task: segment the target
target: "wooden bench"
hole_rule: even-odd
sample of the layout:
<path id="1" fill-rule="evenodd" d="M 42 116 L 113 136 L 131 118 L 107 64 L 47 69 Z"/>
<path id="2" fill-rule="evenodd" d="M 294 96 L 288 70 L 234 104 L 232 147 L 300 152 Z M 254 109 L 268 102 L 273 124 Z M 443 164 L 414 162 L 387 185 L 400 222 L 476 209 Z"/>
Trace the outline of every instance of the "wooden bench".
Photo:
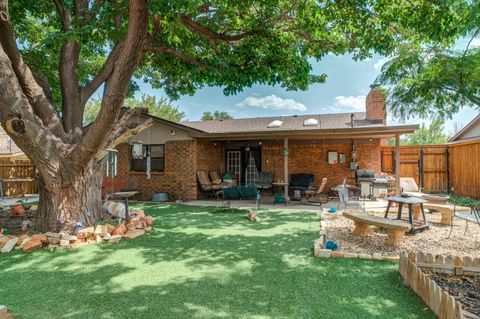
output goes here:
<path id="1" fill-rule="evenodd" d="M 441 217 L 440 224 L 446 225 L 450 225 L 451 223 L 452 218 L 456 210 L 458 212 L 463 211 L 470 212 L 470 207 L 456 206 L 445 204 L 429 203 L 425 203 L 424 208 L 429 210 L 431 212 L 437 212 L 441 214 Z"/>
<path id="2" fill-rule="evenodd" d="M 409 232 L 412 226 L 407 222 L 400 220 L 394 220 L 382 217 L 375 216 L 371 215 L 359 214 L 354 214 L 346 212 L 342 215 L 354 221 L 355 228 L 353 233 L 360 236 L 366 236 L 374 233 L 370 226 L 375 226 L 386 229 L 388 232 L 388 245 L 396 247 L 403 241 L 405 232 Z"/>

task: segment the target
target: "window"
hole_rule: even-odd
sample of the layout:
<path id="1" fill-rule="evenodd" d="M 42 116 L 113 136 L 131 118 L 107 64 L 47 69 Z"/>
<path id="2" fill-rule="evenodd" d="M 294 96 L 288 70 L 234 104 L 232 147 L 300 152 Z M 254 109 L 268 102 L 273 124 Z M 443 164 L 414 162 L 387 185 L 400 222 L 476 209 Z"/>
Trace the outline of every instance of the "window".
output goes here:
<path id="1" fill-rule="evenodd" d="M 142 145 L 142 155 L 137 157 L 134 156 L 133 146 L 132 148 L 131 171 L 147 172 L 147 163 L 149 159 L 150 161 L 151 172 L 164 172 L 164 162 L 165 158 L 164 153 L 164 144 L 159 144 L 157 145 Z"/>
<path id="2" fill-rule="evenodd" d="M 240 176 L 240 169 L 241 165 L 240 161 L 241 157 L 241 152 L 239 151 L 228 151 L 227 154 L 227 164 L 226 166 L 227 172 L 231 172 L 233 173 L 235 178 L 239 178 Z"/>

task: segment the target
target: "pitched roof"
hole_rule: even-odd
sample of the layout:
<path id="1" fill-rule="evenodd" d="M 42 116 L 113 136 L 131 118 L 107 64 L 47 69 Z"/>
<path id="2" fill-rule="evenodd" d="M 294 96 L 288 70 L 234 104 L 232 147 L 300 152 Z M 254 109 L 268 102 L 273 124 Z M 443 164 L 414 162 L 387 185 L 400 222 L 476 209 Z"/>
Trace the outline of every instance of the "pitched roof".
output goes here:
<path id="1" fill-rule="evenodd" d="M 467 133 L 472 129 L 478 125 L 480 125 L 480 114 L 477 115 L 477 116 L 464 127 L 452 137 L 449 141 L 450 142 L 456 141 L 460 139 Z"/>
<path id="2" fill-rule="evenodd" d="M 324 114 L 265 117 L 249 118 L 225 120 L 191 121 L 180 122 L 180 124 L 212 134 L 223 133 L 261 132 L 280 131 L 303 131 L 327 129 L 345 129 L 352 128 L 352 115 L 353 117 L 353 127 L 357 128 L 364 127 L 380 127 L 385 126 L 379 121 L 366 120 L 366 112 L 357 112 L 355 113 L 346 113 Z M 314 119 L 319 122 L 315 125 L 304 125 L 304 122 L 309 119 Z M 282 122 L 281 126 L 269 127 L 269 124 L 277 120 Z"/>

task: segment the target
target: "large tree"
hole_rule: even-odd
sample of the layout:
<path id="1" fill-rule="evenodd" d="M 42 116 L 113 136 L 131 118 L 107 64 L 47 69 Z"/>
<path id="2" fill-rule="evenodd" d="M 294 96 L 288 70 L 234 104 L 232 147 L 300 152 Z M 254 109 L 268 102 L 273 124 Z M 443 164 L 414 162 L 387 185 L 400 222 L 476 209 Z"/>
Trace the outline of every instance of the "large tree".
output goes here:
<path id="1" fill-rule="evenodd" d="M 388 56 L 399 43 L 408 38 L 420 43 L 454 37 L 463 30 L 465 12 L 471 3 L 466 0 L 437 1 L 411 0 L 387 1 L 380 0 L 360 1 L 302 1 L 280 0 L 274 1 L 234 0 L 205 1 L 89 0 L 15 0 L 10 3 L 0 0 L 0 122 L 15 142 L 33 161 L 39 173 L 40 202 L 36 220 L 38 229 L 45 230 L 61 226 L 69 228 L 79 222 L 87 226 L 98 220 L 101 209 L 101 160 L 104 150 L 140 128 L 125 125 L 136 109 L 122 108 L 125 97 L 138 87 L 132 82 L 133 77 L 141 78 L 175 98 L 182 94 L 190 94 L 205 85 L 222 86 L 226 94 L 232 94 L 256 83 L 272 85 L 278 84 L 289 90 L 307 89 L 310 84 L 325 81 L 325 74 L 313 74 L 309 59 L 320 59 L 328 53 L 339 54 L 351 52 L 355 59 L 369 57 L 372 52 Z M 83 115 L 86 102 L 97 90 L 102 92 L 101 107 L 94 124 L 83 128 Z"/>

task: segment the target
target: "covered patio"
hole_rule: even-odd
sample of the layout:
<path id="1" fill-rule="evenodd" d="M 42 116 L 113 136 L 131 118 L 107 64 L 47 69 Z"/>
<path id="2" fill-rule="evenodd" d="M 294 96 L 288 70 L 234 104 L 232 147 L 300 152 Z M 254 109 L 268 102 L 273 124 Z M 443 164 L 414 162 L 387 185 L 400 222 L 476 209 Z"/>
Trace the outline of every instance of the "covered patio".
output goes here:
<path id="1" fill-rule="evenodd" d="M 400 136 L 414 132 L 419 125 L 381 126 L 370 127 L 354 127 L 328 130 L 322 129 L 314 130 L 276 131 L 209 134 L 208 138 L 199 139 L 199 143 L 203 148 L 200 152 L 209 153 L 206 158 L 199 157 L 198 167 L 206 171 L 218 171 L 222 177 L 227 172 L 233 176 L 234 185 L 254 185 L 258 182 L 259 174 L 267 171 L 272 177 L 272 187 L 267 190 L 263 190 L 264 195 L 272 195 L 276 193 L 283 193 L 288 202 L 291 195 L 289 188 L 292 175 L 299 174 L 311 174 L 314 178 L 314 184 L 318 187 L 323 178 L 327 178 L 327 190 L 340 184 L 346 179 L 348 184 L 357 185 L 356 170 L 361 169 L 374 171 L 376 175 L 381 173 L 381 165 L 380 146 L 386 143 L 386 139 L 392 137 L 396 140 L 395 155 L 395 167 L 400 167 Z M 396 178 L 396 184 L 399 185 L 399 174 L 395 174 Z M 293 201 L 288 205 L 297 205 Z"/>

